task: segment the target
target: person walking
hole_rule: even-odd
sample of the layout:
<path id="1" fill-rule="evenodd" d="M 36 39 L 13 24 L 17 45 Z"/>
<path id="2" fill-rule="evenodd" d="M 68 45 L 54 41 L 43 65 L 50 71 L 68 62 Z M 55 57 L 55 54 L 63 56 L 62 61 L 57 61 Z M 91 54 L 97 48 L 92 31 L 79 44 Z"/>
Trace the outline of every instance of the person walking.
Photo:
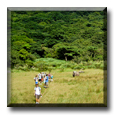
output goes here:
<path id="1" fill-rule="evenodd" d="M 38 82 L 38 75 L 36 75 L 34 79 L 36 85 Z"/>
<path id="2" fill-rule="evenodd" d="M 39 78 L 39 83 L 41 83 L 41 73 L 38 74 Z"/>
<path id="3" fill-rule="evenodd" d="M 44 78 L 44 84 L 45 86 L 46 77 L 45 75 Z"/>
<path id="4" fill-rule="evenodd" d="M 51 81 L 53 81 L 53 75 L 51 75 Z"/>
<path id="5" fill-rule="evenodd" d="M 36 98 L 36 104 L 39 104 L 39 100 L 41 95 L 41 89 L 38 84 L 37 82 L 35 89 L 34 87 L 35 92 L 34 95 Z"/>
<path id="6" fill-rule="evenodd" d="M 48 74 L 46 74 L 45 85 L 47 87 L 48 87 L 48 83 L 49 79 Z"/>

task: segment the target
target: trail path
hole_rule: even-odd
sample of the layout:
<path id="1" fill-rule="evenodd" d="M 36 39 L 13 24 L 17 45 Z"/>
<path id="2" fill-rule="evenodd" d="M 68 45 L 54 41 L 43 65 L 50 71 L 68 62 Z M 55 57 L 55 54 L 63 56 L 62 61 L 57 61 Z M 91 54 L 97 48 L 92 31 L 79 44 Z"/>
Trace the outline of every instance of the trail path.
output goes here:
<path id="1" fill-rule="evenodd" d="M 59 102 L 60 103 L 64 103 L 68 102 L 69 103 L 70 99 L 69 101 L 69 96 L 70 96 L 72 95 L 68 95 L 68 91 L 70 91 L 70 89 L 65 87 L 67 86 L 67 82 L 65 83 L 63 83 L 63 79 L 59 80 L 61 79 L 56 79 L 55 77 L 55 80 L 49 83 L 49 88 L 46 88 L 44 93 L 43 94 L 42 98 L 40 99 L 40 103 L 55 103 Z M 62 83 L 59 83 L 60 82 Z"/>
<path id="2" fill-rule="evenodd" d="M 40 97 L 40 103 L 50 103 L 54 94 L 55 90 L 55 85 L 54 81 L 48 83 L 48 88 L 45 88 L 44 94 L 43 92 L 41 99 Z"/>

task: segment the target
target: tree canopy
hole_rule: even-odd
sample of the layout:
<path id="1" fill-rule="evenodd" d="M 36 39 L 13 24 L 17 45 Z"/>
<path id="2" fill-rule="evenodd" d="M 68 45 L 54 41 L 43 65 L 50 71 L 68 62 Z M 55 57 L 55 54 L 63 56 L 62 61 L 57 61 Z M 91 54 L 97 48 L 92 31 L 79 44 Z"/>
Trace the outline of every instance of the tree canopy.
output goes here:
<path id="1" fill-rule="evenodd" d="M 11 63 L 12 67 L 13 67 L 18 64 L 22 64 L 27 62 L 32 61 L 37 58 L 49 57 L 64 60 L 69 60 L 76 59 L 80 61 L 99 60 L 107 60 L 107 25 L 106 26 L 107 18 L 106 14 L 107 15 L 105 11 L 12 11 L 11 14 Z"/>

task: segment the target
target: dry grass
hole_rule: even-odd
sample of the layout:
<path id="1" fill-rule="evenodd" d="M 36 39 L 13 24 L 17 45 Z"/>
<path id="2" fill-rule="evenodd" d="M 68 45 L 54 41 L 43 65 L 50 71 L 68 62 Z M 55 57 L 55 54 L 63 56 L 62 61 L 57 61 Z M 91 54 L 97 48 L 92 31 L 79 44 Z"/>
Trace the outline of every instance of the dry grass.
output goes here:
<path id="1" fill-rule="evenodd" d="M 72 69 L 67 69 L 63 72 L 60 72 L 57 68 L 57 70 L 52 71 L 52 73 L 54 76 L 53 82 L 50 82 L 49 84 L 49 88 L 45 89 L 44 89 L 42 84 L 41 86 L 43 95 L 40 101 L 40 103 L 105 103 L 103 102 L 104 98 L 104 90 L 103 92 L 104 86 L 104 75 L 103 70 L 95 69 L 89 69 L 85 70 L 84 69 L 85 73 L 81 73 L 80 76 L 74 77 L 72 77 Z M 34 83 L 33 79 L 36 74 L 38 74 L 38 72 L 35 72 L 31 71 L 29 72 L 14 72 L 12 73 L 11 86 L 11 103 L 35 103 L 34 90 Z"/>

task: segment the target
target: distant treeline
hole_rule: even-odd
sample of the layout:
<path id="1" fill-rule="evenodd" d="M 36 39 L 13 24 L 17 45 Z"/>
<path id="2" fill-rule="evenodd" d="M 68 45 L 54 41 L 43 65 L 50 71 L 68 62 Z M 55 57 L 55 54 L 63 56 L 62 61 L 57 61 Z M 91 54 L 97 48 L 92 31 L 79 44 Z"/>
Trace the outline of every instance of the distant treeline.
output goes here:
<path id="1" fill-rule="evenodd" d="M 107 60 L 107 15 L 105 11 L 73 11 L 12 11 L 11 14 L 11 64 L 12 68 L 16 66 L 21 66 L 25 64 L 30 64 L 32 67 L 32 64 L 35 59 L 44 58 L 54 58 L 62 60 L 67 60 L 65 61 L 71 60 L 77 63 L 77 64 L 81 62 L 82 61 L 96 61 Z"/>

